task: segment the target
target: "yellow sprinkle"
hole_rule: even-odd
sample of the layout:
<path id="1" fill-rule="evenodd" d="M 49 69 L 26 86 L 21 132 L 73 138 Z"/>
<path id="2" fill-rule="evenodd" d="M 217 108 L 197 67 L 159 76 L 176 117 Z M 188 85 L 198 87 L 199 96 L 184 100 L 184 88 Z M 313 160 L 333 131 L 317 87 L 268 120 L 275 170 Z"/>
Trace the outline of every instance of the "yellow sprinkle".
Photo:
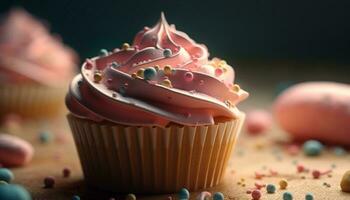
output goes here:
<path id="1" fill-rule="evenodd" d="M 101 81 L 102 79 L 102 74 L 99 72 L 95 72 L 93 77 L 95 82 L 97 83 Z"/>
<path id="2" fill-rule="evenodd" d="M 228 64 L 226 62 L 225 60 L 221 60 L 218 65 L 220 66 L 218 67 L 222 67 Z"/>
<path id="3" fill-rule="evenodd" d="M 237 84 L 235 84 L 232 86 L 232 90 L 236 92 L 239 92 L 240 88 L 241 87 Z"/>
<path id="4" fill-rule="evenodd" d="M 246 180 L 243 178 L 239 179 L 243 182 Z"/>
<path id="5" fill-rule="evenodd" d="M 287 188 L 288 184 L 288 182 L 284 179 L 283 179 L 281 180 L 280 180 L 279 184 L 281 190 L 282 188 L 282 190 Z"/>
<path id="6" fill-rule="evenodd" d="M 165 67 L 164 65 L 164 71 L 165 75 L 171 75 L 172 73 L 172 69 L 170 65 L 166 65 Z"/>
<path id="7" fill-rule="evenodd" d="M 143 78 L 144 76 L 144 70 L 145 69 L 141 68 L 136 72 L 137 76 L 138 76 Z"/>
<path id="8" fill-rule="evenodd" d="M 162 85 L 168 87 L 172 87 L 171 81 L 168 79 L 166 79 L 162 81 Z"/>
<path id="9" fill-rule="evenodd" d="M 139 76 L 135 73 L 132 73 L 131 76 L 133 78 L 137 78 Z"/>
<path id="10" fill-rule="evenodd" d="M 126 50 L 131 47 L 130 46 L 128 43 L 123 43 L 122 48 L 124 50 Z"/>
<path id="11" fill-rule="evenodd" d="M 159 65 L 155 65 L 154 67 L 156 71 L 159 71 Z"/>

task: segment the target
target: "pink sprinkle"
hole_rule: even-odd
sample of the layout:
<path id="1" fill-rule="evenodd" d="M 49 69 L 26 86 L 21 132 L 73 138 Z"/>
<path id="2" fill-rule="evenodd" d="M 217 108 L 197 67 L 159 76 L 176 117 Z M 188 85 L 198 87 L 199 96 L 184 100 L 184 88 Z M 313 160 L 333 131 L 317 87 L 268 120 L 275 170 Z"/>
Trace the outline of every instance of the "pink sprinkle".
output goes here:
<path id="1" fill-rule="evenodd" d="M 193 80 L 194 77 L 192 72 L 186 72 L 184 75 L 185 81 L 189 82 Z"/>
<path id="2" fill-rule="evenodd" d="M 278 174 L 278 172 L 272 169 L 269 170 L 271 176 L 277 176 Z"/>
<path id="3" fill-rule="evenodd" d="M 85 64 L 86 62 L 85 67 L 87 69 L 91 69 L 93 67 L 93 63 L 90 59 L 86 59 Z"/>
<path id="4" fill-rule="evenodd" d="M 218 76 L 219 76 L 223 74 L 223 70 L 220 68 L 216 68 L 215 71 L 215 75 Z"/>
<path id="5" fill-rule="evenodd" d="M 267 185 L 259 182 L 255 182 L 254 184 L 256 187 L 256 189 L 260 190 L 262 188 L 266 186 Z"/>
<path id="6" fill-rule="evenodd" d="M 312 173 L 312 175 L 314 179 L 318 179 L 321 175 L 321 172 L 318 170 L 313 170 Z"/>
<path id="7" fill-rule="evenodd" d="M 263 179 L 261 178 L 265 177 L 265 175 L 258 172 L 255 172 L 255 179 Z"/>
<path id="8" fill-rule="evenodd" d="M 251 195 L 253 199 L 254 200 L 259 200 L 261 196 L 261 194 L 260 190 L 255 190 L 253 191 L 252 191 Z"/>
<path id="9" fill-rule="evenodd" d="M 304 172 L 305 171 L 305 167 L 302 165 L 297 165 L 297 169 L 298 173 Z"/>
<path id="10" fill-rule="evenodd" d="M 297 155 L 300 151 L 300 147 L 299 146 L 295 144 L 292 144 L 287 146 L 287 150 L 288 154 L 293 155 Z"/>

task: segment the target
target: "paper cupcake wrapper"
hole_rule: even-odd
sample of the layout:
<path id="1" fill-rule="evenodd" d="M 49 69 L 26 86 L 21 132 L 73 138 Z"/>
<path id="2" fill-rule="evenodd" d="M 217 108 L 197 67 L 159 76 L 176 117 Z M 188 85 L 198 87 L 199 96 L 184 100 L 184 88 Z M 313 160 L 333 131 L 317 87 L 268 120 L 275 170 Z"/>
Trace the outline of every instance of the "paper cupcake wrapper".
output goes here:
<path id="1" fill-rule="evenodd" d="M 224 174 L 228 161 L 244 120 L 244 113 L 238 119 L 223 123 L 207 126 L 189 126 L 181 127 L 177 125 L 173 125 L 165 128 L 157 127 L 134 127 L 103 123 L 99 124 L 88 120 L 78 118 L 70 114 L 67 116 L 74 138 L 80 159 L 85 179 L 88 185 L 102 189 L 117 192 L 150 193 L 164 193 L 175 192 L 184 187 L 192 191 L 217 185 L 221 180 Z"/>
<path id="2" fill-rule="evenodd" d="M 5 115 L 11 113 L 19 114 L 23 117 L 38 118 L 43 118 L 49 116 L 53 116 L 60 112 L 64 107 L 64 100 L 66 88 L 53 88 L 44 86 L 36 85 L 5 85 L 0 85 L 0 115 Z"/>

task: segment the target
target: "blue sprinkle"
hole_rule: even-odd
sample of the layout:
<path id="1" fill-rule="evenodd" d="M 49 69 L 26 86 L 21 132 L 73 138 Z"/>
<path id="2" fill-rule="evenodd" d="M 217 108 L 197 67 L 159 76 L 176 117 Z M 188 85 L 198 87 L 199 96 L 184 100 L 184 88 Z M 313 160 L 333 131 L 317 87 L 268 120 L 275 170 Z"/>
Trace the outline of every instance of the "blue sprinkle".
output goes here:
<path id="1" fill-rule="evenodd" d="M 276 189 L 276 186 L 272 184 L 268 184 L 266 187 L 267 193 L 271 193 L 269 194 L 275 193 Z"/>
<path id="2" fill-rule="evenodd" d="M 321 153 L 323 149 L 323 146 L 319 141 L 315 140 L 309 140 L 305 142 L 303 146 L 303 150 L 305 155 L 310 156 L 317 156 Z"/>
<path id="3" fill-rule="evenodd" d="M 10 169 L 4 168 L 0 168 L 0 180 L 9 183 L 14 180 L 14 176 L 12 172 L 13 171 L 8 170 Z"/>
<path id="4" fill-rule="evenodd" d="M 190 196 L 190 195 L 189 191 L 185 188 L 184 188 L 180 189 L 180 190 L 178 194 L 180 200 L 188 200 Z"/>
<path id="5" fill-rule="evenodd" d="M 47 143 L 51 141 L 52 137 L 52 136 L 51 132 L 47 131 L 43 131 L 39 133 L 39 138 L 42 143 Z"/>
<path id="6" fill-rule="evenodd" d="M 293 198 L 293 197 L 292 193 L 288 192 L 284 192 L 283 195 L 283 200 L 292 200 Z"/>
<path id="7" fill-rule="evenodd" d="M 72 198 L 72 200 L 80 200 L 81 199 L 78 195 L 74 195 Z"/>
<path id="8" fill-rule="evenodd" d="M 101 56 L 108 56 L 109 53 L 108 52 L 106 49 L 102 49 L 100 50 Z"/>
<path id="9" fill-rule="evenodd" d="M 117 62 L 113 62 L 111 63 L 111 67 L 112 67 L 116 68 L 120 66 Z"/>
<path id="10" fill-rule="evenodd" d="M 156 76 L 157 72 L 153 67 L 148 67 L 150 68 L 146 68 L 144 71 L 144 79 L 146 80 L 150 80 L 154 78 Z"/>
<path id="11" fill-rule="evenodd" d="M 213 196 L 213 200 L 224 200 L 224 195 L 220 192 L 216 192 Z"/>
<path id="12" fill-rule="evenodd" d="M 126 92 L 126 86 L 122 86 L 124 85 L 120 86 L 118 89 L 118 92 L 122 95 L 124 95 Z"/>
<path id="13" fill-rule="evenodd" d="M 305 196 L 305 200 L 314 200 L 314 197 L 312 193 L 307 193 Z"/>
<path id="14" fill-rule="evenodd" d="M 342 156 L 346 155 L 347 151 L 343 148 L 338 146 L 339 147 L 336 147 L 333 149 L 333 153 L 338 156 Z"/>
<path id="15" fill-rule="evenodd" d="M 171 49 L 164 49 L 163 53 L 164 57 L 168 58 L 169 57 L 173 54 L 172 53 Z"/>
<path id="16" fill-rule="evenodd" d="M 0 199 L 7 200 L 30 200 L 32 199 L 29 193 L 26 189 L 21 186 L 12 184 L 7 184 L 9 185 L 1 185 L 0 188 Z"/>

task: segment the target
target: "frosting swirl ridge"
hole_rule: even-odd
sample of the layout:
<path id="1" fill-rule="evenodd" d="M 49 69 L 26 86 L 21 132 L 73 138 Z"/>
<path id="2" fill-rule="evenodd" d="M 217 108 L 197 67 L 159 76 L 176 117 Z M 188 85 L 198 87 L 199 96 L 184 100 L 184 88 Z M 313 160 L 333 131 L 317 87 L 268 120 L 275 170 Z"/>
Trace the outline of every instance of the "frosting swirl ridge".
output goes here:
<path id="1" fill-rule="evenodd" d="M 213 124 L 220 119 L 235 119 L 239 113 L 235 105 L 247 97 L 248 93 L 233 84 L 234 78 L 234 70 L 224 61 L 217 58 L 208 61 L 209 53 L 204 45 L 196 43 L 184 33 L 176 30 L 175 25 L 169 25 L 162 14 L 161 18 L 157 24 L 151 28 L 146 27 L 136 35 L 132 45 L 124 44 L 121 49 L 116 49 L 111 52 L 103 50 L 101 56 L 86 60 L 81 69 L 81 74 L 75 77 L 71 84 L 66 100 L 67 106 L 72 113 L 79 117 L 86 118 L 96 121 L 107 121 L 127 125 L 148 125 L 165 126 L 171 123 L 186 125 L 206 125 Z"/>

